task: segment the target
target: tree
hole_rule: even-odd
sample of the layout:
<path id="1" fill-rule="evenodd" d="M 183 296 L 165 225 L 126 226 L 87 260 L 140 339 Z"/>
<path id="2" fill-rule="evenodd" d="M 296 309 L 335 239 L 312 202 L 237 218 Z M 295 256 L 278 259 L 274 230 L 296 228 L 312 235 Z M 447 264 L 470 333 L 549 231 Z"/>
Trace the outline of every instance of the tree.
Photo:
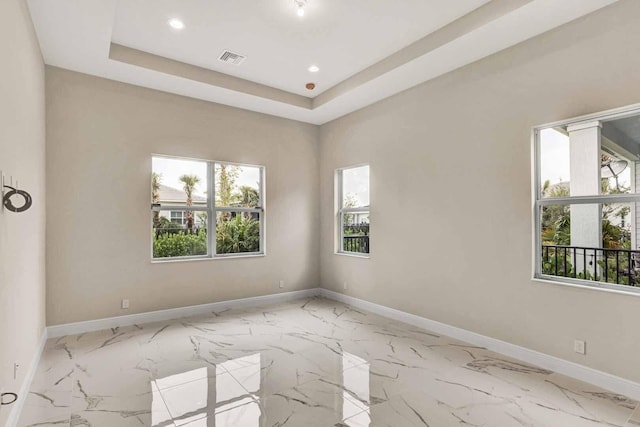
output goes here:
<path id="1" fill-rule="evenodd" d="M 257 207 L 259 203 L 259 197 L 258 190 L 254 188 L 247 186 L 240 186 L 240 193 L 238 202 L 240 206 L 245 207 Z"/>
<path id="2" fill-rule="evenodd" d="M 184 189 L 187 198 L 186 203 L 187 206 L 192 206 L 193 202 L 193 192 L 195 188 L 200 181 L 200 178 L 196 175 L 182 175 L 179 179 L 184 185 L 183 189 Z M 187 229 L 192 231 L 194 222 L 193 217 L 193 211 L 187 210 L 185 216 Z"/>
<path id="3" fill-rule="evenodd" d="M 216 183 L 217 187 L 216 196 L 216 206 L 223 206 L 227 207 L 232 205 L 233 199 L 233 192 L 236 180 L 239 175 L 239 168 L 235 166 L 220 164 L 216 171 Z"/>
<path id="4" fill-rule="evenodd" d="M 570 209 L 568 205 L 550 205 L 542 207 L 542 240 L 543 244 L 558 245 L 570 245 Z M 551 186 L 548 180 L 543 185 L 542 193 L 544 198 L 560 198 L 569 196 L 569 183 L 559 183 Z"/>
<path id="5" fill-rule="evenodd" d="M 152 203 L 155 204 L 159 203 L 160 199 L 159 193 L 162 177 L 162 175 L 152 171 Z M 154 210 L 153 219 L 154 227 L 157 229 L 161 226 L 159 212 Z"/>
<path id="6" fill-rule="evenodd" d="M 356 207 L 357 203 L 357 197 L 353 194 L 348 192 L 345 196 L 344 205 L 343 203 L 343 208 L 351 208 Z M 354 215 L 349 213 L 345 213 L 344 216 L 344 222 L 343 226 L 348 225 L 352 225 L 353 219 L 354 219 Z"/>
<path id="7" fill-rule="evenodd" d="M 216 249 L 218 253 L 256 252 L 260 250 L 260 222 L 254 219 L 251 212 L 221 212 L 216 219 Z M 257 207 L 260 201 L 258 191 L 252 187 L 246 186 L 236 187 L 236 181 L 240 172 L 240 168 L 235 166 L 222 164 L 216 167 L 216 205 L 226 207 Z"/>
<path id="8" fill-rule="evenodd" d="M 602 207 L 602 233 L 603 239 L 602 248 L 630 248 L 630 242 L 628 238 L 628 232 L 625 226 L 625 219 L 631 209 L 625 205 L 604 203 Z M 570 246 L 570 205 L 549 205 L 542 208 L 542 236 L 543 244 Z M 569 197 L 569 183 L 561 183 L 551 186 L 547 180 L 542 188 L 543 198 L 556 198 Z M 618 186 L 612 187 L 609 179 L 602 179 L 601 188 L 601 194 L 622 194 L 630 192 L 628 188 Z"/>
<path id="9" fill-rule="evenodd" d="M 616 204 L 602 204 L 602 218 L 603 248 L 626 249 L 631 249 L 630 235 L 625 225 L 625 220 L 630 212 L 630 207 L 626 205 Z M 616 186 L 611 186 L 611 179 L 602 179 L 601 194 L 626 194 L 630 192 L 630 188 L 621 186 L 616 182 Z M 614 222 L 620 223 L 620 225 L 615 225 Z"/>
<path id="10" fill-rule="evenodd" d="M 221 254 L 232 253 L 237 253 L 258 252 L 260 249 L 260 231 L 259 222 L 250 217 L 246 217 L 240 213 L 236 213 L 235 217 L 223 218 L 217 222 L 216 245 L 217 252 Z"/>

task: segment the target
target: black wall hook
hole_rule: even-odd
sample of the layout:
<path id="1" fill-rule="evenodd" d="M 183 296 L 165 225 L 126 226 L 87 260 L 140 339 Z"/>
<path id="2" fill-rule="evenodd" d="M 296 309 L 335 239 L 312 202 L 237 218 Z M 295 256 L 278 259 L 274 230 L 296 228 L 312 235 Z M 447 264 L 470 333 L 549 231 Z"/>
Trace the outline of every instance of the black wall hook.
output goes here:
<path id="1" fill-rule="evenodd" d="M 4 185 L 4 188 L 8 188 L 11 190 L 4 194 L 3 201 L 4 206 L 9 210 L 13 212 L 20 213 L 25 211 L 29 209 L 32 205 L 32 199 L 31 195 L 27 192 L 23 190 L 19 190 L 15 188 L 10 186 Z M 18 195 L 24 198 L 24 203 L 20 206 L 15 206 L 10 198 L 15 195 Z"/>
<path id="2" fill-rule="evenodd" d="M 7 405 L 15 403 L 17 401 L 18 397 L 16 393 L 6 392 L 8 393 L 2 393 L 0 396 L 0 405 Z"/>

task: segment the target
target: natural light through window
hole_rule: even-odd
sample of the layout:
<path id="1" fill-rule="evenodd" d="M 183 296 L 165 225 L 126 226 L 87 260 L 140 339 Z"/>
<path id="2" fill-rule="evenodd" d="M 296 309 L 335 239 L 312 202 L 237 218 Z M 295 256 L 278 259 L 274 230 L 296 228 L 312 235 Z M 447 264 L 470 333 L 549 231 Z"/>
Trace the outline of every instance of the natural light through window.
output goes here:
<path id="1" fill-rule="evenodd" d="M 153 156 L 151 182 L 153 259 L 180 259 L 234 256 L 264 253 L 264 191 L 264 168 L 260 166 L 245 165 L 159 156 Z"/>
<path id="2" fill-rule="evenodd" d="M 259 393 L 261 385 L 261 355 L 256 354 L 227 361 L 210 368 L 200 368 L 157 379 L 151 383 L 153 393 L 152 424 L 159 426 L 169 421 L 171 416 L 179 425 L 200 426 L 205 427 L 213 425 L 259 427 L 261 414 Z M 169 413 L 162 409 L 165 403 Z"/>
<path id="3" fill-rule="evenodd" d="M 640 197 L 636 188 L 640 180 L 640 130 L 640 115 L 625 116 L 571 123 L 536 130 L 536 243 L 536 277 L 578 283 L 583 285 L 616 289 L 634 290 L 640 286 L 640 231 L 636 213 L 640 207 Z"/>
<path id="4" fill-rule="evenodd" d="M 338 252 L 366 255 L 370 253 L 370 201 L 369 178 L 370 169 L 368 165 L 341 169 L 337 170 L 338 203 L 339 207 L 338 216 Z"/>
<path id="5" fill-rule="evenodd" d="M 346 425 L 351 427 L 364 426 L 369 426 L 371 421 L 370 406 L 371 402 L 370 397 L 370 364 L 363 359 L 345 351 L 342 358 L 343 376 L 342 418 Z"/>

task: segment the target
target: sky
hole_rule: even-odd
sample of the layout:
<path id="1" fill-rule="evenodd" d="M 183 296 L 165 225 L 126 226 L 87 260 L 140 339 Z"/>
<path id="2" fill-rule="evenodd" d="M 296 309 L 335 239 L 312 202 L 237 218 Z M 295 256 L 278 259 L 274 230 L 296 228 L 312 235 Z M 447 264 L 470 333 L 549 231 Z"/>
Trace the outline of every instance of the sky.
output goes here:
<path id="1" fill-rule="evenodd" d="M 352 168 L 343 170 L 342 174 L 343 176 L 343 193 L 345 196 L 352 195 L 356 199 L 357 203 L 356 207 L 370 206 L 369 191 L 369 166 L 362 166 L 360 167 Z"/>
<path id="2" fill-rule="evenodd" d="M 541 159 L 540 163 L 541 169 L 541 179 L 543 184 L 547 179 L 552 184 L 564 181 L 569 181 L 570 176 L 569 167 L 570 162 L 569 145 L 569 137 L 553 129 L 543 129 L 540 135 L 540 145 Z"/>
<path id="3" fill-rule="evenodd" d="M 183 175 L 196 175 L 200 178 L 200 182 L 195 189 L 194 194 L 205 197 L 208 185 L 207 180 L 207 162 L 166 157 L 152 157 L 152 170 L 162 176 L 161 183 L 163 185 L 177 189 L 183 189 L 183 183 L 179 181 L 179 177 Z M 257 167 L 248 167 L 244 166 L 240 168 L 240 174 L 235 182 L 237 187 L 246 185 L 257 189 L 260 176 L 260 169 Z"/>
<path id="4" fill-rule="evenodd" d="M 545 129 L 541 131 L 540 142 L 540 160 L 541 184 L 549 179 L 551 185 L 561 182 L 568 182 L 570 179 L 570 162 L 569 137 L 553 129 Z M 630 168 L 628 167 L 618 176 L 619 185 L 629 187 L 630 179 Z M 615 187 L 615 180 L 610 183 Z"/>

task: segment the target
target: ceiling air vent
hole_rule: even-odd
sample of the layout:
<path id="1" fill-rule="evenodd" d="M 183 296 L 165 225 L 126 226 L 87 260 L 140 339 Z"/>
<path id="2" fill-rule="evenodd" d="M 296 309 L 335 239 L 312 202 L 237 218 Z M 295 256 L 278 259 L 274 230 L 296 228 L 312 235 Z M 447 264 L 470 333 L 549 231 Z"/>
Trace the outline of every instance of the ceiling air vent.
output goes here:
<path id="1" fill-rule="evenodd" d="M 246 58 L 245 56 L 232 52 L 228 50 L 224 50 L 218 59 L 222 62 L 223 62 L 235 65 L 240 65 Z"/>

